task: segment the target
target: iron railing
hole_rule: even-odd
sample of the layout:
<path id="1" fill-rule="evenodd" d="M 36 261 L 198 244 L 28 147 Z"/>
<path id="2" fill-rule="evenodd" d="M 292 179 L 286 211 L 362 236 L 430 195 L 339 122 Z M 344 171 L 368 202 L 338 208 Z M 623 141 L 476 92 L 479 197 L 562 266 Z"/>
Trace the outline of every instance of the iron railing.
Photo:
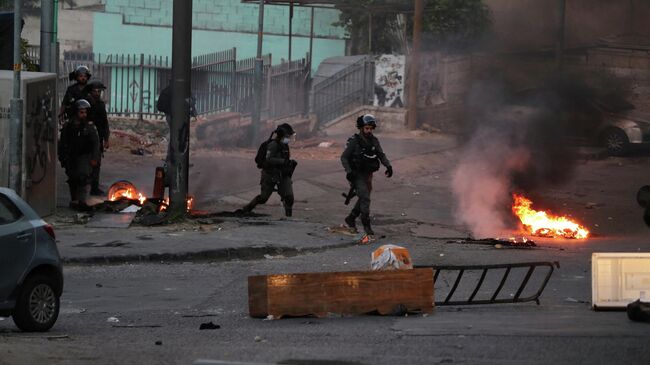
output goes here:
<path id="1" fill-rule="evenodd" d="M 324 124 L 348 112 L 361 105 L 370 105 L 374 102 L 375 69 L 374 60 L 370 57 L 366 57 L 350 65 L 314 86 L 312 92 L 312 112 L 317 116 L 319 124 Z"/>
<path id="2" fill-rule="evenodd" d="M 555 268 L 559 268 L 559 262 L 530 262 L 524 263 L 485 265 L 473 265 L 457 266 L 443 265 L 439 266 L 419 265 L 414 267 L 421 268 L 434 268 L 434 285 L 437 294 L 446 292 L 439 283 L 440 274 L 453 278 L 453 284 L 446 294 L 445 299 L 435 301 L 436 306 L 455 305 L 470 305 L 515 303 L 535 301 L 539 305 L 539 299 L 549 280 Z M 498 284 L 494 290 L 481 291 L 485 286 L 487 275 L 494 276 Z M 527 291 L 529 295 L 523 296 L 527 287 L 534 275 L 537 275 L 536 280 L 538 285 L 537 290 Z M 480 271 L 480 277 L 476 280 L 463 275 L 470 272 L 478 274 Z M 513 292 L 509 295 L 500 295 L 507 285 Z M 462 286 L 464 290 L 458 290 Z M 517 272 L 522 275 L 514 274 Z M 462 281 L 465 276 L 466 280 Z"/>
<path id="3" fill-rule="evenodd" d="M 60 69 L 59 84 L 60 101 L 71 82 L 68 77 L 69 73 L 82 63 L 89 67 L 94 79 L 100 79 L 108 87 L 104 95 L 108 114 L 122 116 L 136 116 L 140 119 L 147 117 L 163 117 L 162 113 L 157 110 L 156 103 L 160 92 L 169 84 L 171 76 L 171 60 L 167 57 L 146 55 L 107 55 L 88 53 L 66 52 Z M 246 114 L 252 112 L 254 89 L 254 58 L 237 60 L 236 48 L 194 57 L 192 63 L 192 94 L 196 101 L 197 114 L 209 114 L 227 111 L 236 111 Z M 262 111 L 267 118 L 275 118 L 297 113 L 306 113 L 305 102 L 308 88 L 307 83 L 310 66 L 306 59 L 271 66 L 271 55 L 264 55 L 263 60 L 263 100 Z"/>

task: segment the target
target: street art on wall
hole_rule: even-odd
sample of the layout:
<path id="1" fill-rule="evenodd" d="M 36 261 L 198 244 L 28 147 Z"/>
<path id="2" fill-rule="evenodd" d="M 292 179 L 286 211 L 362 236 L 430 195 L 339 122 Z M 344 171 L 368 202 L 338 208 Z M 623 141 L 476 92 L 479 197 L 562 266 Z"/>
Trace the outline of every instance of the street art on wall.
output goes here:
<path id="1" fill-rule="evenodd" d="M 374 106 L 403 107 L 404 81 L 405 65 L 405 56 L 401 55 L 379 55 L 375 61 L 375 88 L 374 92 L 375 96 L 374 101 Z"/>

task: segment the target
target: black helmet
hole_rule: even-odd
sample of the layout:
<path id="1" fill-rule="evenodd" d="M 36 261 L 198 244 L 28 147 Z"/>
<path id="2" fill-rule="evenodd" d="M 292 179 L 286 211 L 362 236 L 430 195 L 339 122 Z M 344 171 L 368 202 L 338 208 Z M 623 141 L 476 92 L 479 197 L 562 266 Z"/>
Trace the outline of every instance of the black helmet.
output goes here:
<path id="1" fill-rule="evenodd" d="M 83 74 L 87 75 L 87 78 L 90 79 L 91 75 L 90 71 L 88 67 L 84 65 L 81 65 L 76 67 L 74 71 L 73 71 L 69 74 L 69 78 L 72 82 L 73 81 L 77 79 L 78 75 Z"/>
<path id="2" fill-rule="evenodd" d="M 278 136 L 280 137 L 291 136 L 295 134 L 295 132 L 291 126 L 287 123 L 283 123 L 277 127 L 275 131 Z"/>
<path id="3" fill-rule="evenodd" d="M 92 90 L 98 90 L 96 89 L 102 90 L 106 89 L 106 86 L 99 80 L 93 80 L 88 82 L 84 89 L 85 92 L 89 92 Z"/>
<path id="4" fill-rule="evenodd" d="M 365 114 L 363 115 L 358 117 L 357 121 L 356 122 L 357 128 L 360 129 L 364 127 L 366 125 L 370 125 L 376 128 L 376 120 L 374 116 L 370 114 Z"/>
<path id="5" fill-rule="evenodd" d="M 91 108 L 91 104 L 86 100 L 84 99 L 80 99 L 75 102 L 75 110 L 87 109 Z"/>

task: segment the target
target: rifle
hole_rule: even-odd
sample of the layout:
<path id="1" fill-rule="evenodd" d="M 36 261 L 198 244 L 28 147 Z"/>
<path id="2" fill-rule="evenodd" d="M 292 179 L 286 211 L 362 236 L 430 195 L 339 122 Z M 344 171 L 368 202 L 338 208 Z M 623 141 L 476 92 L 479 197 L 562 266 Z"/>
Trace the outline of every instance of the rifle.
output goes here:
<path id="1" fill-rule="evenodd" d="M 345 199 L 344 205 L 348 205 L 352 199 L 356 196 L 356 190 L 353 184 L 350 184 L 350 188 L 347 194 L 343 193 L 342 194 L 342 195 Z"/>

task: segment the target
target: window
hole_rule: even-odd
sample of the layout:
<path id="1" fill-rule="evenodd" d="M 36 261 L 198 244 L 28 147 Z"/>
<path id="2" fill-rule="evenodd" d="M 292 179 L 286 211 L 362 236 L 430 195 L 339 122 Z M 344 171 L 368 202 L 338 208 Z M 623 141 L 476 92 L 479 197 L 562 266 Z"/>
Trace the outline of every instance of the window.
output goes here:
<path id="1" fill-rule="evenodd" d="M 22 213 L 9 198 L 2 194 L 0 194 L 0 225 L 8 224 L 16 221 L 22 217 Z"/>

